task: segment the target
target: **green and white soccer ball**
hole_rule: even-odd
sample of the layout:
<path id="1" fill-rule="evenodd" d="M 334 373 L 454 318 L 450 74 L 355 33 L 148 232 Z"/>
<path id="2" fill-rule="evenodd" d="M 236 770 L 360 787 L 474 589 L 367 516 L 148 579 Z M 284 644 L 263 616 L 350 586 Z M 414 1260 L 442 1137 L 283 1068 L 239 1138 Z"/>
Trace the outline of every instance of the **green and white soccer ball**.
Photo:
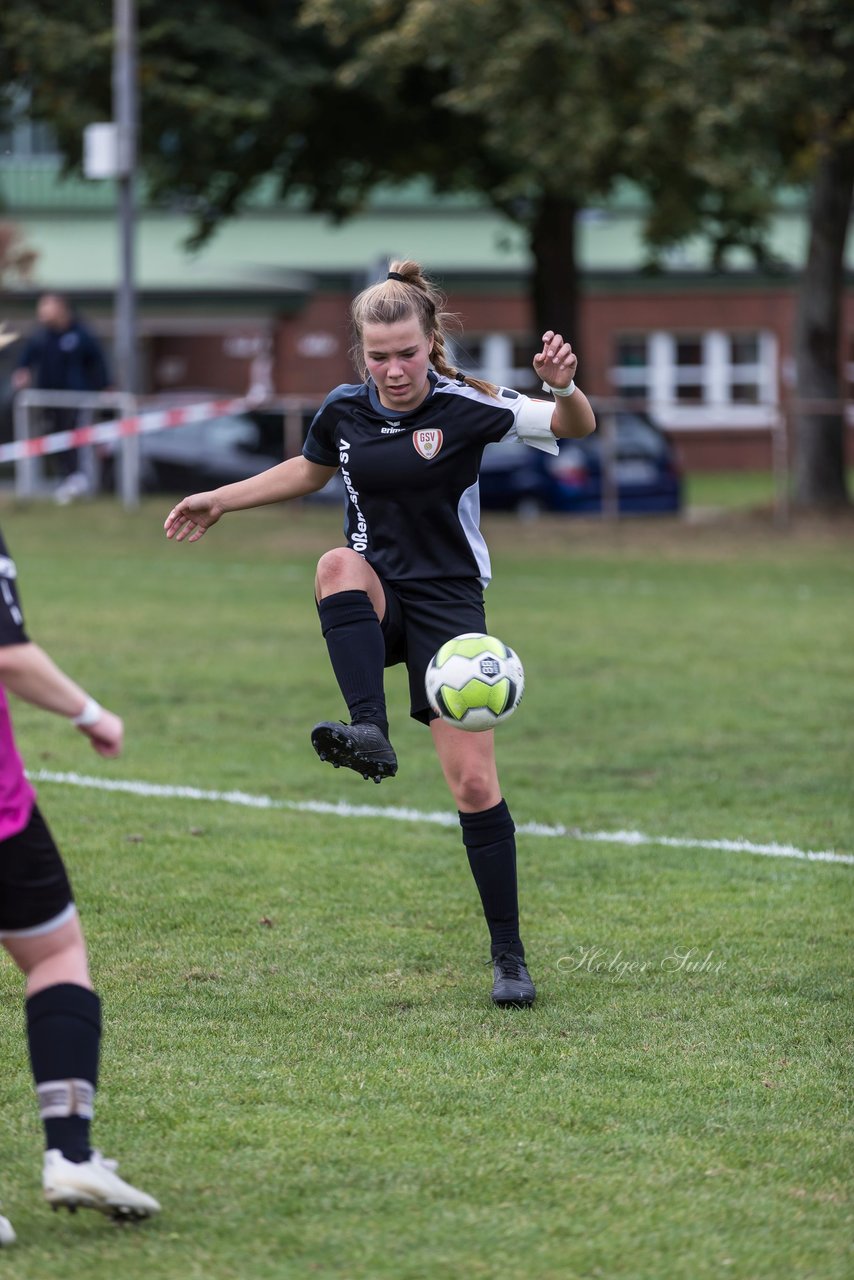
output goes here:
<path id="1" fill-rule="evenodd" d="M 494 728 L 510 717 L 518 706 L 524 689 L 524 670 L 516 653 L 495 636 L 479 633 L 464 633 L 444 643 L 428 665 L 425 682 L 429 704 L 444 721 L 464 730 L 479 732 Z"/>

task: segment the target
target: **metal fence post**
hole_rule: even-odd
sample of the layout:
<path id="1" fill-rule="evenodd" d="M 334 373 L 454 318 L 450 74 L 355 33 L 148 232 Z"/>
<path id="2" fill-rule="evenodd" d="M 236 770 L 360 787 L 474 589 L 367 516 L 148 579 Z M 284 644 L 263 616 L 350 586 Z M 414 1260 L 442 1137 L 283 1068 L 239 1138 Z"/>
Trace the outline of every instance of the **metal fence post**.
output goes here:
<path id="1" fill-rule="evenodd" d="M 774 480 L 774 520 L 778 527 L 785 528 L 789 526 L 791 511 L 791 491 L 788 424 L 787 413 L 780 407 L 772 433 L 772 464 Z"/>
<path id="2" fill-rule="evenodd" d="M 302 406 L 289 403 L 285 406 L 284 423 L 284 449 L 286 458 L 292 458 L 302 453 L 303 441 Z"/>
<path id="3" fill-rule="evenodd" d="M 83 411 L 90 420 L 100 410 L 117 411 L 122 417 L 135 416 L 137 409 L 137 398 L 129 393 L 113 392 L 76 392 L 35 389 L 24 389 L 15 395 L 13 407 L 14 436 L 16 443 L 30 440 L 31 409 L 46 408 L 77 410 L 78 421 Z M 139 500 L 139 441 L 135 435 L 123 438 L 116 453 L 118 464 L 118 490 L 125 506 L 136 506 Z M 17 459 L 15 463 L 15 491 L 18 498 L 27 500 L 44 493 L 42 457 L 34 456 Z M 96 445 L 79 445 L 81 465 L 95 493 L 98 489 L 101 468 Z M 79 425 L 88 425 L 85 419 Z"/>
<path id="4" fill-rule="evenodd" d="M 122 504 L 127 510 L 139 506 L 140 494 L 139 435 L 130 435 L 123 438 L 119 450 L 119 464 L 118 487 Z M 135 416 L 137 409 L 136 397 L 129 393 L 122 393 L 117 399 L 121 416 L 125 418 Z"/>
<path id="5" fill-rule="evenodd" d="M 32 498 L 35 492 L 36 470 L 37 459 L 32 457 L 18 459 L 15 463 L 15 495 L 20 500 L 27 500 Z M 14 397 L 13 410 L 14 438 L 17 444 L 29 440 L 29 405 L 24 394 L 20 392 Z"/>
<path id="6" fill-rule="evenodd" d="M 602 518 L 609 521 L 618 521 L 620 516 L 618 487 L 616 474 L 617 466 L 617 446 L 616 435 L 617 427 L 615 413 L 609 410 L 603 416 L 601 427 L 602 442 L 600 452 L 600 458 L 602 493 Z"/>

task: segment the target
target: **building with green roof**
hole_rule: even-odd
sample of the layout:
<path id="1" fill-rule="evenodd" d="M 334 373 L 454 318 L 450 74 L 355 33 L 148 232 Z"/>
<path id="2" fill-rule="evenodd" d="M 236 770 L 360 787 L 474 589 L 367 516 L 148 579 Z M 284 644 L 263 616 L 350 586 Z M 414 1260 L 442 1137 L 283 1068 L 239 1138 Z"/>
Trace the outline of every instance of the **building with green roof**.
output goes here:
<path id="1" fill-rule="evenodd" d="M 363 212 L 340 224 L 295 202 L 277 203 L 262 185 L 246 212 L 227 222 L 197 251 L 189 249 L 193 220 L 180 210 L 154 207 L 141 195 L 136 226 L 136 272 L 143 391 L 242 391 L 261 375 L 274 393 L 318 401 L 333 384 L 352 379 L 346 306 L 355 291 L 382 275 L 391 257 L 414 257 L 440 280 L 465 329 L 457 354 L 460 366 L 526 390 L 535 386 L 529 362 L 536 345 L 529 296 L 531 258 L 524 230 L 471 196 L 435 196 L 423 182 L 400 189 L 377 191 Z M 794 192 L 782 196 L 770 227 L 768 247 L 773 270 L 759 271 L 744 252 L 731 253 L 724 272 L 710 270 L 708 248 L 701 240 L 686 241 L 651 271 L 642 235 L 644 212 L 639 194 L 624 187 L 612 201 L 580 214 L 578 253 L 583 289 L 579 335 L 568 335 L 579 354 L 579 379 L 592 395 L 643 402 L 679 440 L 684 455 L 694 465 L 768 461 L 770 430 L 778 422 L 791 382 L 791 338 L 795 282 L 805 256 L 807 227 L 802 197 Z M 0 318 L 22 331 L 32 323 L 35 297 L 46 289 L 65 292 L 109 342 L 120 252 L 114 183 L 62 177 L 56 156 L 0 156 L 0 218 L 14 225 L 37 256 L 30 279 L 6 278 L 0 302 Z M 854 382 L 854 302 L 848 293 L 846 352 Z"/>

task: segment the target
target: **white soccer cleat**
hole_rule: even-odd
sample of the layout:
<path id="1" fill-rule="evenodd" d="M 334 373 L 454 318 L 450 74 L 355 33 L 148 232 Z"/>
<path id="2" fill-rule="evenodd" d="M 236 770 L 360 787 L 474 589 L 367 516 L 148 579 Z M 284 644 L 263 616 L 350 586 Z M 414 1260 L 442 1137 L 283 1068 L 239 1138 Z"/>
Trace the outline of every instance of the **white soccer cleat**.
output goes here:
<path id="1" fill-rule="evenodd" d="M 11 1224 L 8 1219 L 0 1215 L 0 1248 L 11 1245 L 15 1242 L 16 1236 Z"/>
<path id="2" fill-rule="evenodd" d="M 45 1152 L 43 1172 L 44 1197 L 55 1209 L 63 1205 L 73 1212 L 79 1206 L 92 1208 L 120 1220 L 144 1219 L 160 1211 L 160 1205 L 155 1199 L 124 1181 L 116 1172 L 117 1162 L 106 1159 L 97 1151 L 93 1151 L 89 1160 L 82 1163 L 75 1163 L 66 1159 L 58 1149 Z"/>

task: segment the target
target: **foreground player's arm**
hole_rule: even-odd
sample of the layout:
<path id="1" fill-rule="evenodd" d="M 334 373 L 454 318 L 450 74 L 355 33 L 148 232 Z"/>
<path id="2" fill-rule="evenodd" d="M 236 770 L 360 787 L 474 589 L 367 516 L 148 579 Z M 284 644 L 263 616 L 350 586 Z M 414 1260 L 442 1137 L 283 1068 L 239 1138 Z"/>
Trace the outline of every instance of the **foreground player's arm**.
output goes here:
<path id="1" fill-rule="evenodd" d="M 592 433 L 597 425 L 591 405 L 582 391 L 576 386 L 570 395 L 560 394 L 573 384 L 578 362 L 570 344 L 564 341 L 561 335 L 549 330 L 543 336 L 543 348 L 533 359 L 534 370 L 540 378 L 553 389 L 555 397 L 551 426 L 552 434 L 558 438 L 582 438 Z"/>
<path id="2" fill-rule="evenodd" d="M 297 456 L 245 480 L 185 498 L 172 509 L 164 524 L 167 537 L 195 542 L 227 512 L 247 509 L 305 496 L 324 487 L 339 468 L 319 465 L 301 456 Z"/>
<path id="3" fill-rule="evenodd" d="M 27 641 L 19 644 L 0 644 L 0 683 L 15 695 L 40 708 L 69 718 L 90 740 L 94 749 L 104 756 L 118 756 L 122 746 L 123 726 L 120 718 L 102 707 L 56 665 L 46 652 L 33 642 Z"/>

